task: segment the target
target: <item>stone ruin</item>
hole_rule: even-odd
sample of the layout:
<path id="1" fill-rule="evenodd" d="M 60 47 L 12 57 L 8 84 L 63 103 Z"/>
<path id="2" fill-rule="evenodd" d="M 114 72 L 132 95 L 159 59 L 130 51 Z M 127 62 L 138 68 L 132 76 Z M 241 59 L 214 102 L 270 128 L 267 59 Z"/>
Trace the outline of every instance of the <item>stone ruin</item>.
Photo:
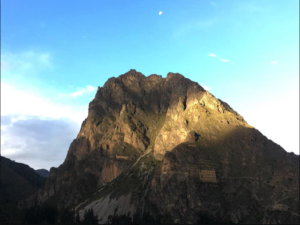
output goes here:
<path id="1" fill-rule="evenodd" d="M 202 182 L 206 182 L 217 183 L 216 175 L 215 170 L 201 170 L 200 173 L 200 178 Z"/>
<path id="2" fill-rule="evenodd" d="M 116 159 L 119 160 L 128 160 L 129 157 L 127 156 L 120 156 L 116 155 Z"/>

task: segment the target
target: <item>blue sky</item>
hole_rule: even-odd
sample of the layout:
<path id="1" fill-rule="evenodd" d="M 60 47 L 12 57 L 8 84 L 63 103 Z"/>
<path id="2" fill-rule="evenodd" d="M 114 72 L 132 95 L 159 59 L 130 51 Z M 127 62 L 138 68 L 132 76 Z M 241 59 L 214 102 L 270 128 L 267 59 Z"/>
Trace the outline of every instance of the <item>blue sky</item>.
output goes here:
<path id="1" fill-rule="evenodd" d="M 252 125 L 289 152 L 299 153 L 299 0 L 284 1 L 258 0 L 156 0 L 117 0 L 60 1 L 56 0 L 1 0 L 1 145 L 2 155 L 30 165 L 35 168 L 58 166 L 63 162 L 70 143 L 76 136 L 82 121 L 87 115 L 88 104 L 94 96 L 97 86 L 102 86 L 109 77 L 118 76 L 134 68 L 146 75 L 157 74 L 164 76 L 169 72 L 178 72 L 206 87 L 213 95 L 227 102 Z M 41 133 L 50 138 L 41 138 Z"/>

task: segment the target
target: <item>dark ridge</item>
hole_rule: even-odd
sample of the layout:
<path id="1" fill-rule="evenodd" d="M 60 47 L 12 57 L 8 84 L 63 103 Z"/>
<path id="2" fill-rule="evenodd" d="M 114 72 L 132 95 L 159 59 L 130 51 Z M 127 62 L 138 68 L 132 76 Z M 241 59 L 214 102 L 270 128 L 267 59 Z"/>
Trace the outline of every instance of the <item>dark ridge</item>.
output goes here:
<path id="1" fill-rule="evenodd" d="M 37 170 L 36 171 L 37 175 L 38 174 L 42 177 L 47 178 L 49 175 L 49 171 L 45 169 L 39 169 Z"/>
<path id="2" fill-rule="evenodd" d="M 37 174 L 35 170 L 27 165 L 22 163 L 15 162 L 9 159 L 2 156 L 1 157 L 1 165 L 5 165 L 19 175 L 23 177 L 34 186 L 38 187 L 39 188 L 43 188 L 45 185 L 45 178 L 40 176 L 41 175 Z"/>

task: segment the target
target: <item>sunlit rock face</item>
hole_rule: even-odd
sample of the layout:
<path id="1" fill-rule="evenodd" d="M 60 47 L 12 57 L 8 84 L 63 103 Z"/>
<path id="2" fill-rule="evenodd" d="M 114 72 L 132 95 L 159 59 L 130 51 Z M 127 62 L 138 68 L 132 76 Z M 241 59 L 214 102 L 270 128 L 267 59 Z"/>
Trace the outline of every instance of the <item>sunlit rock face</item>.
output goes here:
<path id="1" fill-rule="evenodd" d="M 71 144 L 66 159 L 60 167 L 51 169 L 45 189 L 26 201 L 25 205 L 41 204 L 52 201 L 60 208 L 73 208 L 80 212 L 81 218 L 85 210 L 92 207 L 103 223 L 116 208 L 120 208 L 119 214 L 127 212 L 133 213 L 140 210 L 156 217 L 162 216 L 161 222 L 170 223 L 222 222 L 227 223 L 292 223 L 299 222 L 299 156 L 286 152 L 251 126 L 235 111 L 226 103 L 216 98 L 196 83 L 177 73 L 169 73 L 166 78 L 156 75 L 145 76 L 133 69 L 117 78 L 110 78 L 103 87 L 99 87 L 94 100 L 90 103 L 88 116 L 82 125 L 77 137 Z M 103 210 L 106 206 L 108 210 Z"/>

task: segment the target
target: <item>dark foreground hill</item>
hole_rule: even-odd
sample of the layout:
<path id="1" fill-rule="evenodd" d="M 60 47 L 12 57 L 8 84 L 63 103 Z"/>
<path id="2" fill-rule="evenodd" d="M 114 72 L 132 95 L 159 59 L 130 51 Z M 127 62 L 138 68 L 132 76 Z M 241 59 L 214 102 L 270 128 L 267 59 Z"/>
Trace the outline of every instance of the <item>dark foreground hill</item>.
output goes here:
<path id="1" fill-rule="evenodd" d="M 15 204 L 19 201 L 27 198 L 34 193 L 39 189 L 44 187 L 46 179 L 37 174 L 34 169 L 25 164 L 16 162 L 2 156 L 1 157 L 1 193 L 0 202 L 1 204 L 6 203 L 11 203 Z"/>
<path id="2" fill-rule="evenodd" d="M 143 218 L 140 223 L 152 221 L 163 223 L 299 223 L 299 156 L 287 152 L 247 123 L 244 119 L 226 103 L 216 98 L 196 83 L 176 73 L 169 73 L 166 78 L 156 75 L 147 76 L 132 70 L 116 78 L 110 78 L 103 87 L 99 87 L 95 98 L 89 105 L 89 115 L 83 123 L 77 138 L 71 143 L 66 159 L 60 167 L 51 169 L 45 188 L 34 196 L 23 202 L 23 207 L 46 204 L 52 204 L 60 210 L 72 209 L 79 213 L 82 220 L 86 211 L 92 209 L 100 223 L 111 222 L 117 223 L 126 219 Z"/>
<path id="3" fill-rule="evenodd" d="M 13 222 L 18 223 L 20 218 L 20 213 L 17 207 L 18 202 L 27 198 L 35 193 L 40 189 L 44 187 L 46 179 L 37 174 L 34 169 L 25 164 L 15 162 L 5 157 L 1 156 L 0 167 L 1 165 L 1 175 L 0 198 L 0 222 L 8 223 Z"/>

